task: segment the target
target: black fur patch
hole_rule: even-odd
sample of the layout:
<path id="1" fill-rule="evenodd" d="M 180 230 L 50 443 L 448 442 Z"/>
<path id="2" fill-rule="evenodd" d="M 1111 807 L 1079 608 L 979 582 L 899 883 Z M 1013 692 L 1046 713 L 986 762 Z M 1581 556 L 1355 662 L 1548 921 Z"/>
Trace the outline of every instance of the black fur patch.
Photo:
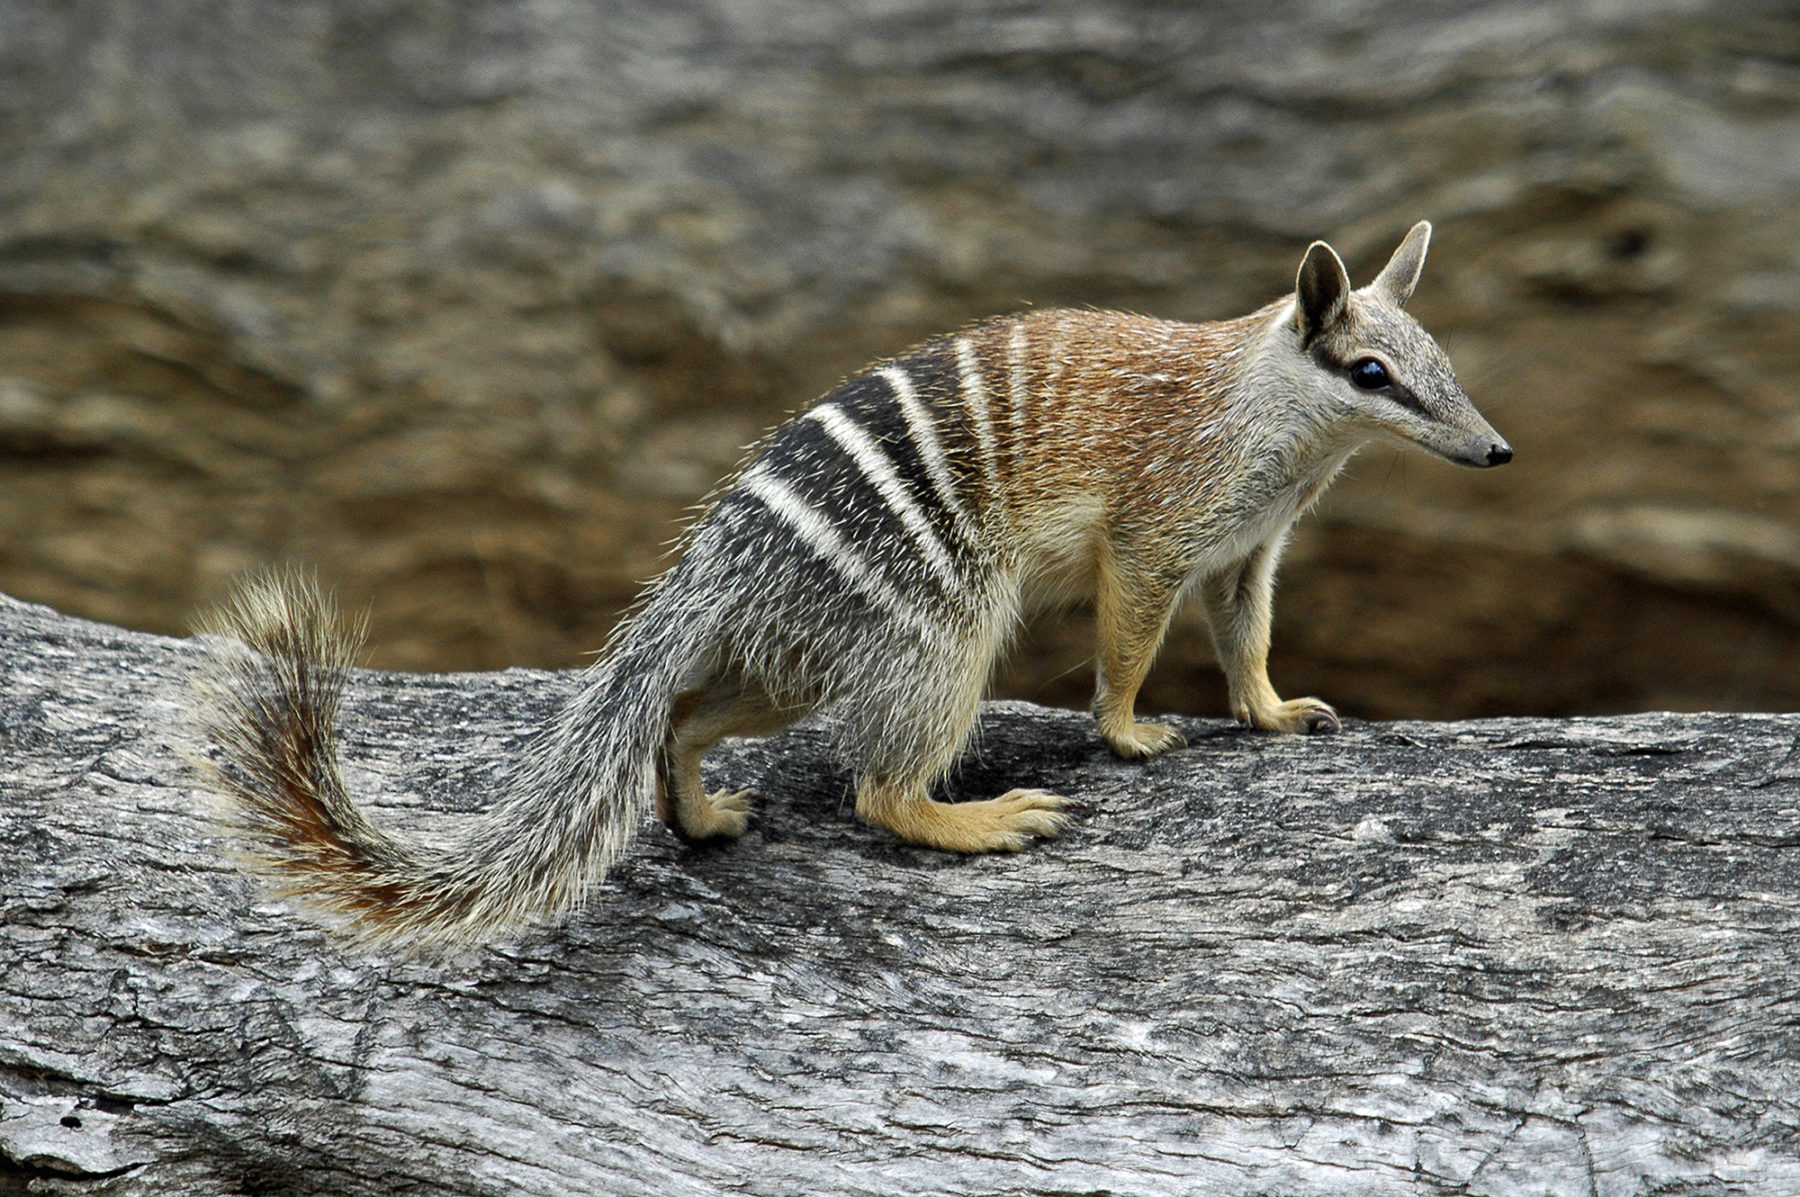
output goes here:
<path id="1" fill-rule="evenodd" d="M 1346 361 L 1340 357 L 1341 349 L 1328 338 L 1320 338 L 1311 346 L 1311 355 L 1315 363 L 1322 369 L 1348 377 L 1351 366 L 1371 354 L 1364 352 L 1353 353 Z M 1409 410 L 1429 419 L 1432 415 L 1413 391 L 1400 381 L 1390 362 L 1384 362 L 1390 382 L 1387 387 L 1365 393 L 1382 396 Z"/>
<path id="2" fill-rule="evenodd" d="M 839 443 L 819 419 L 801 417 L 773 434 L 760 459 L 763 468 L 790 487 L 798 498 L 829 523 L 835 532 L 874 572 L 901 595 L 927 606 L 941 606 L 954 596 L 927 559 L 916 536 L 848 449 Z M 961 559 L 952 516 L 940 501 L 891 386 L 878 374 L 855 376 L 821 399 L 815 407 L 830 405 L 865 434 L 893 467 L 896 482 L 925 518 L 955 562 Z"/>

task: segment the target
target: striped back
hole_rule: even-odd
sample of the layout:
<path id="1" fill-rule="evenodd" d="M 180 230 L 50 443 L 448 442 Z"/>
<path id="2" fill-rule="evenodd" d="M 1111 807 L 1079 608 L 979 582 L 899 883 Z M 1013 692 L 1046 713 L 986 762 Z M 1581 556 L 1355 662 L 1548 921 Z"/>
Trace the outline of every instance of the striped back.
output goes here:
<path id="1" fill-rule="evenodd" d="M 847 380 L 772 435 L 727 498 L 754 501 L 843 585 L 889 616 L 920 630 L 934 629 L 951 609 L 962 607 L 984 580 L 1006 505 L 1006 483 L 1021 452 L 1008 419 L 1014 408 L 1006 370 L 993 371 L 977 344 L 993 338 L 990 326 L 925 344 L 904 356 Z"/>
<path id="2" fill-rule="evenodd" d="M 1085 501 L 1088 513 L 1141 504 L 1166 521 L 1173 497 L 1135 493 L 1161 477 L 1170 487 L 1195 485 L 1183 443 L 1194 444 L 1218 380 L 1205 380 L 1219 326 L 1186 325 L 1114 313 L 1051 310 L 992 320 L 928 343 L 845 381 L 772 434 L 709 518 L 725 542 L 759 555 L 733 567 L 755 570 L 764 608 L 786 621 L 816 610 L 820 629 L 845 626 L 847 600 L 918 636 L 968 624 L 967 612 L 993 599 L 992 585 L 1071 500 Z"/>

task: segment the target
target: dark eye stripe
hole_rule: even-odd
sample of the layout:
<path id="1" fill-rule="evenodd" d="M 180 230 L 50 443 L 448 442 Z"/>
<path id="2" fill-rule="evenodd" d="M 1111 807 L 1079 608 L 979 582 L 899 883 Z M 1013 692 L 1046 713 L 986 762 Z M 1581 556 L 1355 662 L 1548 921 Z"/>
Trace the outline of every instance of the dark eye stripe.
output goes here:
<path id="1" fill-rule="evenodd" d="M 1371 393 L 1380 393 L 1382 397 L 1427 419 L 1435 419 L 1413 391 L 1397 380 L 1383 368 L 1386 379 L 1385 390 L 1378 387 L 1371 389 Z M 1320 368 L 1341 373 L 1356 385 L 1351 372 L 1366 361 L 1379 366 L 1380 362 L 1371 357 L 1362 357 L 1346 361 L 1329 352 L 1324 346 L 1318 346 L 1312 352 L 1313 359 Z"/>
<path id="2" fill-rule="evenodd" d="M 1394 383 L 1384 392 L 1384 396 L 1400 406 L 1428 419 L 1434 418 L 1414 393 L 1402 384 Z"/>

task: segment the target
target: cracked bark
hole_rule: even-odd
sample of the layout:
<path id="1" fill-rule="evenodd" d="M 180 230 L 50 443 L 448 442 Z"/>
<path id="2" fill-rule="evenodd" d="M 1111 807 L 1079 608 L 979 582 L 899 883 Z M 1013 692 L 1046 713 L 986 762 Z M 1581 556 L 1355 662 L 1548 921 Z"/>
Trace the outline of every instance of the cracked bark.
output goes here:
<path id="1" fill-rule="evenodd" d="M 815 726 L 718 752 L 709 780 L 766 796 L 744 842 L 701 853 L 653 829 L 569 926 L 454 960 L 411 960 L 358 953 L 267 896 L 235 866 L 183 761 L 182 688 L 190 647 L 0 601 L 0 1193 L 634 1193 L 1789 1194 L 1800 1190 L 1800 1003 L 1795 999 L 1800 716 L 1659 714 L 1600 719 L 1358 725 L 1329 740 L 1272 739 L 1211 721 L 1182 721 L 1191 749 L 1138 766 L 1109 758 L 1085 715 L 1007 704 L 992 707 L 956 789 L 972 796 L 1023 783 L 1071 794 L 1083 815 L 1071 836 L 1017 856 L 963 860 L 905 847 L 852 820 L 848 784 Z M 385 822 L 421 836 L 443 834 L 475 808 L 566 678 L 511 671 L 446 677 L 359 674 L 346 709 L 347 774 Z"/>

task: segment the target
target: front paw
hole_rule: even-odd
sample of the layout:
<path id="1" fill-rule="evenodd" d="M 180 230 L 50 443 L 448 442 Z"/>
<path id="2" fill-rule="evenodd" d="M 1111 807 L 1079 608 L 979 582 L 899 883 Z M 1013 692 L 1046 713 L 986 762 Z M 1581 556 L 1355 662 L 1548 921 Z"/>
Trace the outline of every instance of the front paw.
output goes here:
<path id="1" fill-rule="evenodd" d="M 1185 746 L 1185 738 L 1174 728 L 1161 723 L 1133 722 L 1120 729 L 1102 729 L 1102 737 L 1115 754 L 1124 759 L 1143 759 Z"/>
<path id="2" fill-rule="evenodd" d="M 1341 722 L 1333 707 L 1316 698 L 1308 697 L 1283 702 L 1271 710 L 1260 714 L 1253 722 L 1262 729 L 1285 734 L 1331 734 L 1341 730 Z"/>

